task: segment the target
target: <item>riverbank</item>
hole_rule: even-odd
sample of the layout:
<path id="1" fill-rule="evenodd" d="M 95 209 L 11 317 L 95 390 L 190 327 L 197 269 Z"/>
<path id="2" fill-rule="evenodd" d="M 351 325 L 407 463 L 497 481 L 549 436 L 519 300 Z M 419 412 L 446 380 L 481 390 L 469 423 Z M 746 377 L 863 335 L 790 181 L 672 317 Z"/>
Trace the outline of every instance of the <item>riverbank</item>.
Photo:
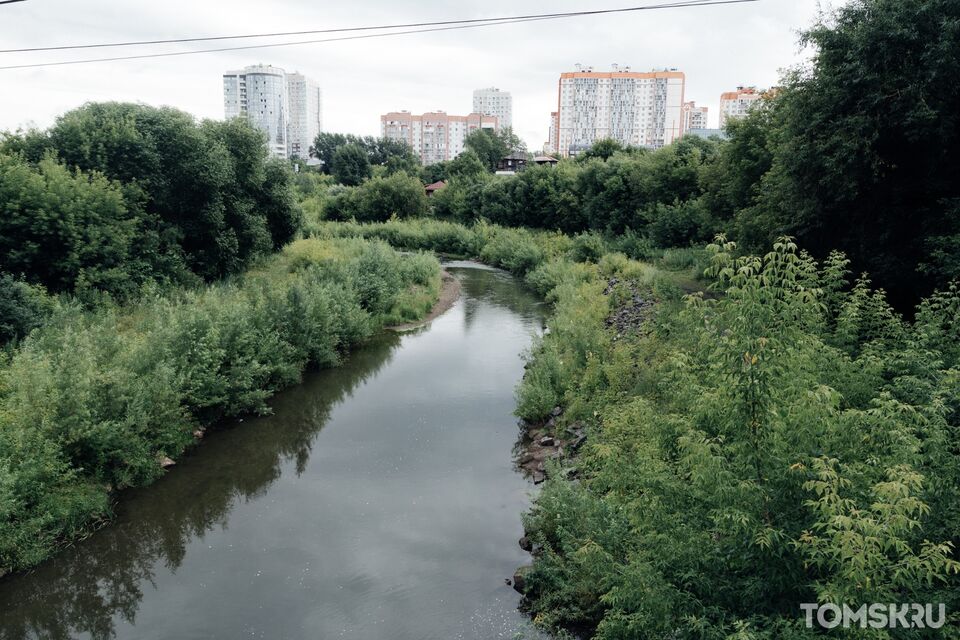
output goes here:
<path id="1" fill-rule="evenodd" d="M 439 296 L 436 302 L 428 313 L 421 319 L 417 321 L 392 326 L 387 328 L 394 331 L 403 332 L 419 328 L 435 319 L 451 308 L 461 296 L 461 291 L 462 287 L 459 280 L 446 270 L 441 271 L 441 284 Z"/>
<path id="2" fill-rule="evenodd" d="M 462 285 L 460 301 L 425 328 L 404 334 L 383 330 L 349 354 L 340 367 L 305 373 L 303 381 L 270 400 L 271 415 L 225 421 L 153 486 L 122 492 L 114 522 L 31 571 L 0 582 L 0 638 L 105 638 L 139 640 L 158 633 L 166 637 L 238 638 L 248 636 L 302 640 L 343 636 L 368 640 L 541 639 L 517 606 L 521 597 L 503 582 L 526 557 L 516 543 L 524 532 L 518 515 L 530 506 L 530 483 L 509 468 L 516 435 L 513 391 L 524 372 L 522 354 L 542 327 L 546 307 L 521 282 L 492 269 L 456 264 L 449 269 Z"/>
<path id="3" fill-rule="evenodd" d="M 269 414 L 268 400 L 278 391 L 298 383 L 305 369 L 337 367 L 348 353 L 398 318 L 415 319 L 432 307 L 439 288 L 439 262 L 429 254 L 403 255 L 385 244 L 357 239 L 307 239 L 293 243 L 240 278 L 194 290 L 181 290 L 145 298 L 137 304 L 94 311 L 69 308 L 24 340 L 0 365 L 0 486 L 8 487 L 7 513 L 0 520 L 0 573 L 31 568 L 112 517 L 116 491 L 149 485 L 163 474 L 206 428 L 232 417 Z"/>

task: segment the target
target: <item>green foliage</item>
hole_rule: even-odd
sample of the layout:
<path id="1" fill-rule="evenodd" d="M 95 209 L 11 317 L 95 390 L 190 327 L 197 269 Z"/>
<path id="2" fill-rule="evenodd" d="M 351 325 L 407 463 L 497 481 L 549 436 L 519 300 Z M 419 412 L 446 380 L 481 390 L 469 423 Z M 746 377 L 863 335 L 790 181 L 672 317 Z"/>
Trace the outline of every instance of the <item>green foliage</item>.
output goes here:
<path id="1" fill-rule="evenodd" d="M 577 162 L 586 162 L 592 159 L 599 159 L 603 161 L 609 160 L 613 156 L 618 153 L 626 152 L 629 150 L 617 141 L 611 138 L 606 138 L 597 141 L 588 149 L 577 155 Z"/>
<path id="2" fill-rule="evenodd" d="M 557 166 L 530 166 L 518 175 L 481 181 L 474 171 L 457 174 L 453 165 L 459 161 L 467 162 L 465 154 L 448 165 L 449 185 L 433 199 L 434 213 L 465 222 L 482 218 L 497 224 L 557 230 L 574 233 L 590 230 L 620 234 L 634 228 L 659 246 L 683 246 L 709 239 L 718 227 L 706 203 L 699 200 L 703 192 L 700 185 L 701 173 L 716 160 L 719 142 L 690 138 L 655 152 L 616 152 L 582 156 L 575 162 L 564 161 Z"/>
<path id="3" fill-rule="evenodd" d="M 420 164 L 412 149 L 404 142 L 387 138 L 363 137 L 347 134 L 321 132 L 317 137 L 311 150 L 311 156 L 321 160 L 321 171 L 327 174 L 333 174 L 335 165 L 334 158 L 338 150 L 347 145 L 354 145 L 360 147 L 366 155 L 368 161 L 372 167 L 383 167 L 387 174 L 402 171 L 413 174 L 417 172 Z"/>
<path id="4" fill-rule="evenodd" d="M 135 284 L 128 281 L 127 272 L 134 248 L 136 222 L 126 209 L 120 188 L 100 175 L 87 176 L 73 173 L 51 158 L 45 158 L 35 167 L 16 157 L 0 155 L 0 270 L 17 274 L 55 291 L 70 290 L 78 286 L 96 288 L 119 293 L 128 293 Z"/>
<path id="5" fill-rule="evenodd" d="M 504 158 L 514 152 L 525 153 L 525 146 L 521 139 L 509 128 L 497 130 L 483 128 L 471 132 L 465 139 L 465 147 L 474 153 L 488 171 L 492 172 L 496 170 L 497 164 Z"/>
<path id="6" fill-rule="evenodd" d="M 261 134 L 243 121 L 197 123 L 190 115 L 173 109 L 121 103 L 92 103 L 61 116 L 51 129 L 6 136 L 1 148 L 16 157 L 0 156 L 4 194 L 4 241 L 22 247 L 15 253 L 4 252 L 5 268 L 57 292 L 92 288 L 125 297 L 148 281 L 194 283 L 198 277 L 213 279 L 243 270 L 257 257 L 285 244 L 299 232 L 301 211 L 293 200 L 288 167 L 269 160 Z M 30 256 L 42 252 L 46 265 Z"/>
<path id="7" fill-rule="evenodd" d="M 338 183 L 347 186 L 356 186 L 361 184 L 372 175 L 370 163 L 366 150 L 358 144 L 352 143 L 337 148 L 331 159 L 331 173 Z"/>
<path id="8" fill-rule="evenodd" d="M 107 515 L 111 490 L 147 484 L 161 475 L 160 458 L 178 456 L 193 441 L 192 432 L 229 416 L 270 411 L 265 401 L 276 391 L 297 382 L 306 365 L 335 366 L 347 351 L 389 321 L 418 318 L 434 303 L 439 289 L 439 263 L 426 255 L 403 256 L 376 241 L 311 239 L 295 242 L 283 252 L 237 280 L 165 297 L 148 293 L 139 304 L 125 308 L 103 307 L 92 313 L 65 306 L 0 362 L 0 569 L 22 569 L 33 565 Z"/>
<path id="9" fill-rule="evenodd" d="M 742 211 L 740 224 L 752 232 L 746 239 L 756 246 L 783 232 L 794 235 L 817 256 L 838 248 L 850 256 L 855 271 L 869 271 L 899 307 L 906 308 L 959 274 L 960 257 L 957 179 L 960 168 L 960 130 L 955 106 L 960 100 L 960 71 L 952 62 L 960 53 L 960 6 L 950 0 L 855 0 L 822 17 L 803 37 L 815 52 L 811 66 L 788 74 L 772 110 L 767 136 L 772 154 L 771 168 L 761 180 L 756 206 Z"/>
<path id="10" fill-rule="evenodd" d="M 484 174 L 485 168 L 482 160 L 478 154 L 471 149 L 468 149 L 447 163 L 444 180 L 455 178 L 465 180 L 478 179 Z"/>
<path id="11" fill-rule="evenodd" d="M 845 260 L 837 254 L 821 267 L 788 240 L 778 241 L 767 256 L 737 256 L 735 245 L 722 239 L 710 248 L 710 272 L 720 296 L 691 296 L 681 305 L 661 303 L 643 333 L 615 337 L 604 327 L 608 306 L 619 304 L 616 289 L 605 299 L 602 288 L 610 274 L 645 291 L 644 278 L 624 257 L 603 257 L 598 274 L 541 266 L 529 276 L 558 301 L 549 332 L 534 350 L 518 395 L 518 414 L 530 420 L 542 420 L 556 403 L 566 408 L 563 420 L 588 423 L 591 437 L 575 463 L 582 477 L 573 483 L 556 467 L 524 522 L 529 535 L 542 547 L 525 579 L 532 610 L 540 625 L 591 630 L 595 638 L 818 638 L 801 624 L 800 602 L 945 602 L 949 611 L 957 604 L 959 566 L 955 549 L 960 501 L 954 488 L 960 477 L 956 455 L 957 357 L 957 293 L 955 287 L 923 303 L 912 326 L 903 322 L 865 281 L 849 283 Z"/>
<path id="12" fill-rule="evenodd" d="M 419 180 L 404 173 L 397 173 L 386 177 L 374 177 L 358 187 L 340 192 L 328 199 L 324 208 L 325 218 L 332 220 L 356 220 L 360 222 L 382 222 L 394 217 L 400 218 L 417 217 L 425 214 L 429 208 L 423 185 Z"/>
<path id="13" fill-rule="evenodd" d="M 7 274 L 0 273 L 0 346 L 25 336 L 33 329 L 41 325 L 45 319 L 53 310 L 55 303 L 41 287 L 32 286 Z"/>

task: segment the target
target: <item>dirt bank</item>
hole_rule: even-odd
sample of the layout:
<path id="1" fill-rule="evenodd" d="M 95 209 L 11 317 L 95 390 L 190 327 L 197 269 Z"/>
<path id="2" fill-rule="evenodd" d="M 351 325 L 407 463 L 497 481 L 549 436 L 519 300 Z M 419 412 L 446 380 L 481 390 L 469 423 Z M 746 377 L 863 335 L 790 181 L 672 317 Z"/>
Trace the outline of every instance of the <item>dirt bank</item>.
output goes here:
<path id="1" fill-rule="evenodd" d="M 438 300 L 430 311 L 425 317 L 418 321 L 394 326 L 389 328 L 395 331 L 407 331 L 420 327 L 436 318 L 452 307 L 459 298 L 461 294 L 461 284 L 459 280 L 451 274 L 445 270 L 441 272 L 442 281 L 441 290 Z"/>

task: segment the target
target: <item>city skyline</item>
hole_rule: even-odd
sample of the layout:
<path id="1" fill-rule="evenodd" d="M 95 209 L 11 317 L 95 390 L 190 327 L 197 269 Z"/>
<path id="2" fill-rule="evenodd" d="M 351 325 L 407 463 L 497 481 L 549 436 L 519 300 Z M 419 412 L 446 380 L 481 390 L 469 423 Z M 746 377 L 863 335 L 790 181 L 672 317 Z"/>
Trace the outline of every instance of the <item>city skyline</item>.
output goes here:
<path id="1" fill-rule="evenodd" d="M 89 101 L 129 101 L 177 107 L 202 118 L 223 118 L 222 87 L 211 79 L 228 70 L 262 62 L 296 70 L 324 85 L 324 130 L 376 136 L 381 113 L 400 106 L 418 114 L 436 110 L 439 105 L 451 113 L 470 113 L 472 92 L 479 88 L 496 86 L 513 95 L 513 128 L 532 151 L 542 148 L 551 112 L 556 110 L 557 75 L 579 62 L 606 69 L 616 60 L 635 69 L 680 68 L 687 74 L 686 100 L 709 107 L 710 127 L 717 126 L 720 94 L 740 85 L 775 86 L 779 78 L 778 69 L 803 62 L 806 54 L 798 49 L 796 31 L 813 23 L 816 0 L 763 0 L 755 4 L 690 10 L 669 10 L 614 17 L 598 17 L 446 33 L 423 34 L 380 40 L 273 49 L 260 52 L 232 52 L 175 58 L 0 72 L 3 81 L 19 87 L 0 104 L 0 131 L 27 125 L 50 126 L 56 116 Z M 8 47 L 170 37 L 408 21 L 424 14 L 432 18 L 474 18 L 521 13 L 536 9 L 531 5 L 495 1 L 482 7 L 450 7 L 427 1 L 399 14 L 392 3 L 370 2 L 362 14 L 335 5 L 319 11 L 307 1 L 285 2 L 260 16 L 250 0 L 238 0 L 237 10 L 225 15 L 212 7 L 172 0 L 169 7 L 133 0 L 120 13 L 106 0 L 94 0 L 79 14 L 65 0 L 50 0 L 45 8 L 29 3 L 5 7 L 0 36 Z M 7 64 L 62 59 L 63 54 L 49 53 L 36 56 L 9 53 L 1 59 Z M 582 9 L 582 2 L 560 0 L 556 10 Z M 649 33 L 640 41 L 634 36 L 638 28 Z M 435 73 L 423 61 L 436 60 Z"/>

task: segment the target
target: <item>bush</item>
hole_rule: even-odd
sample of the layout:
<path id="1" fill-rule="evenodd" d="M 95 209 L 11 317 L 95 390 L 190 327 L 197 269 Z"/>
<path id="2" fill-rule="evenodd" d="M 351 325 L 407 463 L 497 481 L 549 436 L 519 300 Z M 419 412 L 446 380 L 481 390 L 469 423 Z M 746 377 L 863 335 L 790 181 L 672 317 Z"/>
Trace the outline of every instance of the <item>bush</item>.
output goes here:
<path id="1" fill-rule="evenodd" d="M 355 220 L 361 222 L 384 222 L 394 217 L 399 218 L 417 217 L 426 213 L 428 204 L 423 186 L 418 179 L 403 173 L 397 173 L 384 177 L 375 177 L 356 188 L 335 193 L 325 206 L 325 218 L 332 220 Z"/>
<path id="2" fill-rule="evenodd" d="M 161 475 L 160 457 L 176 457 L 193 441 L 192 432 L 230 415 L 268 412 L 267 399 L 280 389 L 296 382 L 306 365 L 333 366 L 353 347 L 393 318 L 414 319 L 431 306 L 439 289 L 439 263 L 428 255 L 402 256 L 378 241 L 310 239 L 301 241 L 236 281 L 164 297 L 148 291 L 140 304 L 127 308 L 103 307 L 92 313 L 68 306 L 23 340 L 0 365 L 0 569 L 22 569 L 33 565 L 107 514 L 110 490 L 147 484 Z"/>
<path id="3" fill-rule="evenodd" d="M 501 267 L 515 274 L 523 276 L 546 260 L 546 252 L 528 234 L 522 231 L 501 228 L 496 230 L 480 252 L 480 258 L 492 265 Z"/>
<path id="4" fill-rule="evenodd" d="M 795 603 L 823 601 L 852 603 L 898 601 L 943 602 L 956 607 L 960 569 L 952 543 L 958 530 L 960 465 L 950 450 L 957 424 L 956 340 L 957 294 L 955 286 L 922 304 L 913 325 L 904 322 L 864 280 L 850 286 L 842 257 L 835 256 L 822 268 L 783 239 L 765 257 L 737 256 L 735 245 L 723 242 L 709 248 L 709 272 L 722 296 L 659 305 L 641 332 L 616 335 L 604 329 L 607 304 L 619 304 L 617 290 L 605 300 L 600 291 L 607 277 L 645 272 L 621 255 L 604 255 L 592 280 L 542 266 L 529 278 L 555 282 L 556 313 L 532 355 L 518 393 L 518 414 L 529 420 L 543 420 L 555 402 L 566 409 L 553 427 L 559 435 L 573 422 L 585 423 L 589 437 L 575 462 L 579 477 L 571 482 L 563 465 L 556 465 L 524 521 L 526 533 L 541 549 L 525 579 L 531 612 L 542 626 L 575 628 L 595 638 L 680 637 L 730 638 L 748 628 L 756 639 L 820 637 L 804 627 Z"/>
<path id="5" fill-rule="evenodd" d="M 40 326 L 52 310 L 54 303 L 46 294 L 42 288 L 32 286 L 7 274 L 0 273 L 0 346 L 23 337 L 36 327 Z"/>
<path id="6" fill-rule="evenodd" d="M 602 238 L 595 234 L 589 234 L 583 233 L 575 236 L 572 250 L 570 256 L 575 262 L 591 262 L 596 263 L 603 256 L 606 251 L 606 247 Z"/>

